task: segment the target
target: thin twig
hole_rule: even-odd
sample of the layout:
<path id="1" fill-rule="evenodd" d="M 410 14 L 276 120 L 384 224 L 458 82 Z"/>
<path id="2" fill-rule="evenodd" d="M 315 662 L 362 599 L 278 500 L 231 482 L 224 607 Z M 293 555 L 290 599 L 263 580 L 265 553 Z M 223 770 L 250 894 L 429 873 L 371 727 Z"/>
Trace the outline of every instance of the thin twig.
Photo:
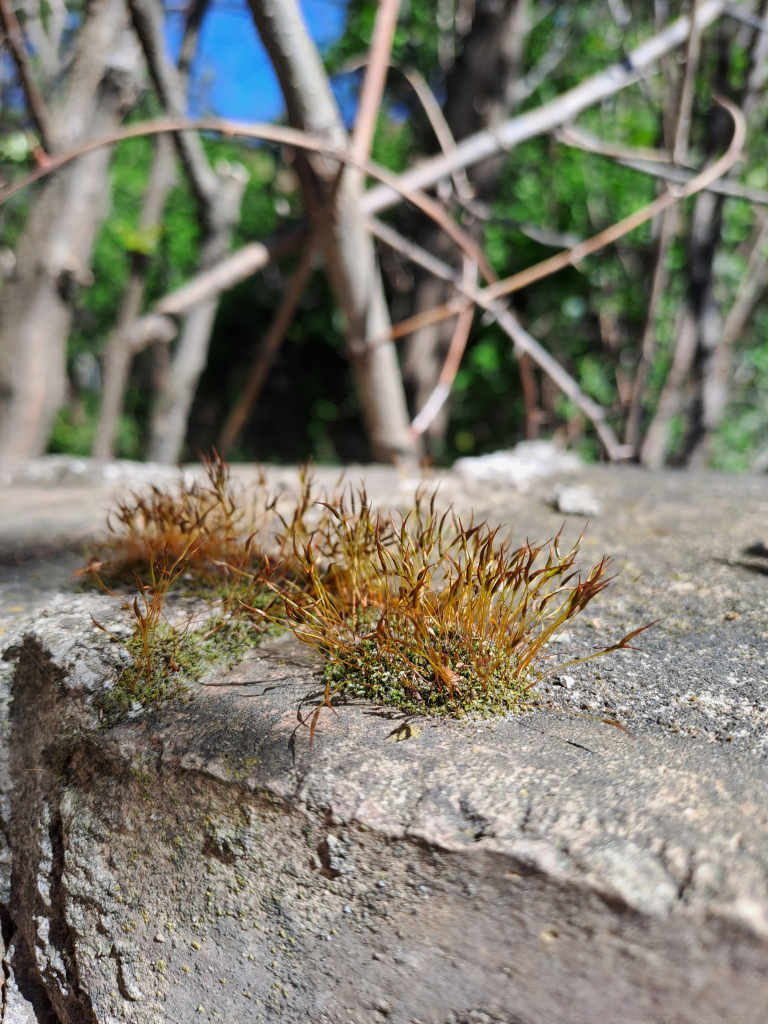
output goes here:
<path id="1" fill-rule="evenodd" d="M 199 36 L 202 22 L 208 7 L 209 0 L 192 0 L 187 13 L 182 44 L 178 62 L 178 69 L 183 86 L 186 92 L 192 62 L 197 52 Z"/>
<path id="2" fill-rule="evenodd" d="M 14 10 L 9 0 L 0 0 L 0 22 L 18 74 L 29 112 L 38 134 L 43 148 L 48 154 L 51 150 L 53 141 L 49 114 L 43 97 L 35 81 L 30 68 L 24 37 Z"/>
<path id="3" fill-rule="evenodd" d="M 570 147 L 614 159 L 624 167 L 677 184 L 685 184 L 693 178 L 697 171 L 669 164 L 669 154 L 664 151 L 639 147 L 635 148 L 606 141 L 571 124 L 553 132 L 553 137 L 559 142 Z M 711 183 L 704 190 L 734 198 L 740 198 L 757 205 L 768 205 L 768 191 L 749 188 L 724 177 Z"/>
<path id="4" fill-rule="evenodd" d="M 454 151 L 458 147 L 438 101 L 433 91 L 421 73 L 414 68 L 404 67 L 390 63 L 390 68 L 401 73 L 413 90 L 422 107 L 443 153 Z M 474 192 L 469 182 L 464 168 L 458 168 L 452 175 L 457 194 L 464 200 L 472 199 Z M 344 71 L 354 71 L 367 63 L 367 56 L 361 56 L 345 63 Z"/>
<path id="5" fill-rule="evenodd" d="M 479 244 L 459 225 L 454 221 L 440 203 L 420 191 L 401 188 L 398 176 L 369 161 L 358 162 L 351 153 L 301 130 L 270 124 L 250 124 L 215 118 L 197 120 L 175 119 L 139 122 L 96 139 L 87 141 L 51 159 L 48 165 L 31 172 L 22 178 L 0 190 L 0 204 L 22 189 L 87 153 L 123 140 L 169 132 L 176 134 L 191 131 L 208 131 L 221 133 L 226 137 L 256 138 L 324 155 L 357 169 L 385 184 L 436 222 L 469 257 L 474 258 L 485 280 L 493 280 L 496 276 Z"/>
<path id="6" fill-rule="evenodd" d="M 367 161 L 370 155 L 378 116 L 385 86 L 392 45 L 396 28 L 400 0 L 380 0 L 375 22 L 369 55 L 367 69 L 359 99 L 357 117 L 354 128 L 351 147 L 354 158 L 359 163 Z"/>
<path id="7" fill-rule="evenodd" d="M 768 283 L 768 215 L 763 214 L 758 221 L 746 268 L 740 280 L 733 304 L 725 319 L 718 343 L 711 356 L 712 365 L 705 376 L 703 388 L 703 422 L 706 432 L 711 433 L 719 426 L 728 400 L 733 348 L 738 340 L 743 337 L 749 320 Z"/>
<path id="8" fill-rule="evenodd" d="M 209 269 L 202 271 L 173 291 L 168 293 L 155 303 L 153 313 L 176 316 L 186 313 L 196 304 L 210 298 L 248 278 L 272 262 L 291 253 L 307 240 L 310 228 L 305 224 L 300 224 L 264 242 L 252 242 L 233 252 Z"/>
<path id="9" fill-rule="evenodd" d="M 632 391 L 625 429 L 625 442 L 636 453 L 640 440 L 643 403 L 647 378 L 651 368 L 656 348 L 656 318 L 661 299 L 666 287 L 668 277 L 666 263 L 668 252 L 675 233 L 677 220 L 674 209 L 668 209 L 662 216 L 652 281 L 641 344 L 640 358 L 638 362 L 632 386 Z"/>
<path id="10" fill-rule="evenodd" d="M 168 57 L 165 46 L 163 11 L 158 0 L 127 0 L 134 29 L 140 40 L 152 80 L 163 107 L 170 118 L 181 119 L 186 111 L 187 100 L 185 86 L 185 77 Z M 221 181 L 217 173 L 211 167 L 199 136 L 192 131 L 176 131 L 174 137 L 179 154 L 199 207 L 207 232 L 215 232 L 225 203 L 222 196 Z"/>
<path id="11" fill-rule="evenodd" d="M 450 394 L 468 339 L 474 317 L 474 309 L 468 304 L 459 314 L 443 367 L 436 385 L 412 423 L 410 429 L 411 436 L 416 437 L 425 432 L 434 420 Z M 414 90 L 430 123 L 443 153 L 455 151 L 457 147 L 452 131 L 433 92 L 424 78 L 417 70 L 389 65 L 399 70 Z M 456 195 L 460 202 L 477 215 L 479 211 L 475 209 L 474 192 L 463 167 L 452 173 Z M 526 354 L 520 354 L 520 364 L 526 402 L 526 434 L 532 413 L 530 404 L 531 388 L 531 375 Z M 465 256 L 464 264 L 465 280 L 470 272 L 476 275 L 471 282 L 473 286 L 476 282 L 477 266 Z M 366 62 L 364 58 L 345 66 L 351 70 Z M 446 266 L 435 259 L 435 265 Z M 440 270 L 436 276 L 441 277 Z"/>
<path id="12" fill-rule="evenodd" d="M 688 151 L 688 144 L 696 78 L 698 68 L 701 46 L 701 31 L 696 21 L 696 16 L 701 0 L 692 0 L 690 33 L 688 39 L 685 72 L 679 101 L 678 116 L 673 147 L 673 159 L 676 164 L 681 165 L 685 163 Z"/>
<path id="13" fill-rule="evenodd" d="M 637 81 L 639 76 L 686 39 L 690 30 L 690 21 L 684 16 L 629 53 L 623 63 L 606 69 L 550 102 L 507 121 L 492 130 L 485 130 L 462 141 L 448 162 L 444 155 L 437 156 L 404 173 L 398 180 L 398 187 L 385 185 L 371 189 L 362 196 L 362 205 L 367 214 L 378 214 L 403 197 L 402 189 L 428 187 L 451 174 L 530 138 L 550 131 L 589 107 Z M 249 276 L 270 261 L 270 256 L 262 251 L 259 242 L 233 253 L 188 283 L 192 286 L 199 285 L 214 294 Z M 768 203 L 768 192 L 744 191 L 733 182 L 712 184 L 712 190 L 742 197 L 757 203 Z M 710 0 L 698 11 L 697 22 L 703 29 L 723 14 L 724 0 Z M 42 177 L 45 172 L 41 170 L 0 191 L 0 203 L 22 188 Z M 185 300 L 187 285 L 168 295 L 169 306 Z M 682 170 L 669 169 L 658 174 L 676 181 L 685 180 Z M 147 133 L 140 125 L 130 138 Z M 644 174 L 658 172 L 637 166 Z M 230 278 L 230 264 L 236 276 Z M 68 154 L 68 160 L 80 154 Z M 184 127 L 195 127 L 185 122 Z M 109 144 L 109 139 L 99 144 Z"/>
<path id="14" fill-rule="evenodd" d="M 741 10 L 736 4 L 730 3 L 726 5 L 723 14 L 753 28 L 762 33 L 768 33 L 768 26 L 762 18 Z"/>
<path id="15" fill-rule="evenodd" d="M 414 438 L 424 433 L 435 419 L 449 396 L 465 350 L 474 318 L 474 306 L 468 302 L 457 319 L 452 338 L 437 384 L 411 424 L 410 433 Z M 464 263 L 463 282 L 468 289 L 476 285 L 477 266 L 465 257 Z"/>
<path id="16" fill-rule="evenodd" d="M 132 356 L 143 346 L 144 338 L 150 338 L 149 343 L 160 337 L 169 343 L 177 334 L 177 325 L 172 321 L 157 314 L 139 317 L 144 300 L 148 257 L 146 253 L 132 252 L 130 271 L 115 327 L 104 350 L 102 360 L 102 391 L 98 422 L 91 453 L 97 458 L 105 459 L 113 457 L 115 436 L 122 409 Z M 152 167 L 143 200 L 138 229 L 149 234 L 159 233 L 166 201 L 176 179 L 176 159 L 173 141 L 169 136 L 157 136 Z"/>
<path id="17" fill-rule="evenodd" d="M 657 177 L 676 184 L 684 184 L 692 179 L 696 172 L 677 167 L 654 164 L 638 159 L 620 158 L 618 162 L 622 165 L 650 176 Z M 708 191 L 731 198 L 741 199 L 756 205 L 768 205 L 768 190 L 753 189 L 723 177 L 711 183 L 702 191 Z"/>
<path id="18" fill-rule="evenodd" d="M 657 61 L 667 53 L 686 42 L 690 33 L 690 18 L 683 16 L 627 54 L 622 62 L 605 69 L 552 100 L 522 114 L 466 138 L 459 143 L 455 152 L 432 157 L 403 173 L 398 180 L 401 188 L 429 188 L 458 168 L 471 166 L 536 136 L 549 133 L 559 125 L 572 120 L 580 113 L 642 79 Z M 363 198 L 363 209 L 367 214 L 380 213 L 399 201 L 397 192 L 384 185 L 371 188 Z M 695 23 L 701 31 L 722 15 L 726 0 L 705 0 L 698 6 Z"/>
<path id="19" fill-rule="evenodd" d="M 561 126 L 551 134 L 561 144 L 584 151 L 614 158 L 638 159 L 661 164 L 669 164 L 671 159 L 670 155 L 666 150 L 656 149 L 648 147 L 634 147 L 606 140 L 573 124 L 569 123 Z"/>
<path id="20" fill-rule="evenodd" d="M 690 291 L 694 284 L 690 281 L 688 294 L 684 300 L 682 318 L 675 339 L 671 365 L 668 372 L 652 419 L 638 453 L 644 465 L 658 469 L 665 457 L 667 437 L 670 420 L 680 407 L 680 394 L 696 354 L 699 340 L 697 304 Z M 701 37 L 693 20 L 688 41 L 685 72 L 681 90 L 673 147 L 674 160 L 678 164 L 684 164 L 688 151 L 691 118 L 701 46 Z M 629 424 L 639 435 L 628 439 L 639 445 L 640 408 L 644 395 L 645 383 L 656 345 L 655 324 L 651 323 L 646 325 L 649 344 L 639 362 L 633 397 L 632 419 Z M 665 212 L 662 234 L 669 245 L 676 229 L 674 210 Z M 661 263 L 657 266 L 657 274 L 663 278 L 662 287 L 665 283 L 665 269 Z M 691 244 L 695 246 L 699 230 L 694 226 L 691 232 Z M 698 203 L 692 220 L 696 226 L 701 207 Z M 691 0 L 694 13 L 700 0 Z M 659 261 L 665 260 L 666 253 L 660 252 Z M 711 214 L 703 213 L 705 220 L 711 220 Z M 656 311 L 649 310 L 649 318 Z M 711 267 L 711 254 L 708 260 Z"/>
<path id="21" fill-rule="evenodd" d="M 642 411 L 647 379 L 654 359 L 657 341 L 656 332 L 656 320 L 658 309 L 668 278 L 666 266 L 668 252 L 677 230 L 677 209 L 671 208 L 663 212 L 655 264 L 641 347 L 641 355 L 636 369 L 626 427 L 625 442 L 635 448 L 635 455 L 639 454 L 641 430 Z M 692 0 L 692 16 L 684 78 L 680 93 L 674 136 L 672 141 L 673 159 L 677 165 L 682 165 L 687 158 L 693 99 L 700 52 L 701 35 L 696 29 L 695 16 L 698 0 Z"/>
<path id="22" fill-rule="evenodd" d="M 376 215 L 406 197 L 410 191 L 430 187 L 459 168 L 466 168 L 532 137 L 550 132 L 557 126 L 573 119 L 581 112 L 635 83 L 659 59 L 685 41 L 690 34 L 690 19 L 683 16 L 626 55 L 622 63 L 607 68 L 551 101 L 506 121 L 499 125 L 472 135 L 458 144 L 455 152 L 436 156 L 366 192 L 362 199 L 364 212 Z M 726 6 L 725 0 L 706 0 L 698 9 L 696 23 L 702 30 L 720 17 Z M 223 127 L 221 122 L 180 123 L 174 129 L 197 128 L 271 139 L 289 145 L 297 143 L 263 134 L 248 134 L 244 125 L 237 131 Z M 38 172 L 0 191 L 0 203 L 20 188 L 43 176 Z M 134 134 L 99 142 L 103 146 L 124 137 L 136 137 L 149 132 L 141 125 L 135 125 Z M 170 130 L 157 125 L 155 131 Z M 327 152 L 318 145 L 317 152 Z M 80 153 L 69 154 L 69 160 Z"/>

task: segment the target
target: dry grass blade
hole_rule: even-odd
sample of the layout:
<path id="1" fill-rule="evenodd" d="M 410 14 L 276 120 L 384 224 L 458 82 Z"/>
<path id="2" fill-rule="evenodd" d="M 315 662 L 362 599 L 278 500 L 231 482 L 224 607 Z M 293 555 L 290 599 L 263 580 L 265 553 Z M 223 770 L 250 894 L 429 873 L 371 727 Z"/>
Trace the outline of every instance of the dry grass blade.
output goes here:
<path id="1" fill-rule="evenodd" d="M 125 640 L 111 633 L 92 616 L 94 625 L 126 649 L 131 659 L 114 688 L 101 695 L 100 709 L 107 712 L 108 720 L 150 702 L 155 703 L 184 694 L 183 668 L 189 668 L 187 653 L 188 630 L 170 625 L 165 616 L 164 609 L 170 589 L 184 572 L 194 552 L 191 540 L 188 547 L 174 559 L 166 549 L 159 559 L 151 561 L 149 566 L 150 582 L 146 585 L 139 575 L 135 576 L 136 595 L 132 604 L 134 626 L 131 636 Z"/>

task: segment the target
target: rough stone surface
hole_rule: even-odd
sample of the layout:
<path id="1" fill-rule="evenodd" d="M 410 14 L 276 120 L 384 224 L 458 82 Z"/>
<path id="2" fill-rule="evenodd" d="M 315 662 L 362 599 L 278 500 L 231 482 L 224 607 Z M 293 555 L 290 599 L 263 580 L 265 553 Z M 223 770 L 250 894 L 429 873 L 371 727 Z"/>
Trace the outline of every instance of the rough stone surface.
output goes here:
<path id="1" fill-rule="evenodd" d="M 210 673 L 191 701 L 144 714 L 109 730 L 101 729 L 93 698 L 116 679 L 124 661 L 120 646 L 92 626 L 91 615 L 118 631 L 127 621 L 119 600 L 74 592 L 69 578 L 75 554 L 22 558 L 16 545 L 9 570 L 22 613 L 5 610 L 0 685 L 0 914 L 4 953 L 3 1022 L 349 1021 L 436 1024 L 684 1024 L 765 1022 L 768 1012 L 768 577 L 756 541 L 767 540 L 768 480 L 597 468 L 579 474 L 604 507 L 585 539 L 584 558 L 614 552 L 618 579 L 552 651 L 551 671 L 534 710 L 487 721 L 414 720 L 357 703 L 321 715 L 311 748 L 305 719 L 317 700 L 318 664 L 290 635 L 266 642 L 236 667 Z M 517 538 L 550 536 L 562 523 L 544 493 L 464 486 L 448 477 L 442 489 L 461 511 L 508 523 Z M 659 623 L 637 640 L 638 650 L 559 670 L 571 658 L 654 618 Z M 369 484 L 379 502 L 406 503 L 413 486 L 381 471 Z M 565 541 L 577 535 L 584 522 L 574 515 L 565 526 Z"/>

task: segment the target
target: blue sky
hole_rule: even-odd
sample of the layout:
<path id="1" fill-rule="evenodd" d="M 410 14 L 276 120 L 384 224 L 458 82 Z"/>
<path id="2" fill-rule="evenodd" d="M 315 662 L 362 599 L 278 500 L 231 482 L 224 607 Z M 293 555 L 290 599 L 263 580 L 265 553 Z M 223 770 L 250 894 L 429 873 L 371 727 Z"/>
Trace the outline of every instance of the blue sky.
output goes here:
<path id="1" fill-rule="evenodd" d="M 255 29 L 246 0 L 212 0 L 203 24 L 197 57 L 193 69 L 190 111 L 193 115 L 213 114 L 234 119 L 254 121 L 271 121 L 283 113 L 283 105 L 280 90 L 267 55 Z M 299 0 L 312 36 L 322 51 L 343 32 L 347 0 Z M 183 25 L 182 13 L 172 13 L 169 5 L 168 23 L 169 47 L 174 55 L 178 53 Z M 183 8 L 173 3 L 173 7 L 180 12 Z"/>

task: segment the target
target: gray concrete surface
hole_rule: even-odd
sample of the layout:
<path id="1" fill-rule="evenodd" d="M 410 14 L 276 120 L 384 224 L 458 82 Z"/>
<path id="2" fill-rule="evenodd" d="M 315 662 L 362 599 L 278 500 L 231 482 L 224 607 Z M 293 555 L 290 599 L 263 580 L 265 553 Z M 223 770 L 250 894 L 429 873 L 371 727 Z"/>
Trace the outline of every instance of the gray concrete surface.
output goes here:
<path id="1" fill-rule="evenodd" d="M 2 707 L 0 913 L 5 950 L 2 1021 L 336 1021 L 438 1024 L 694 1024 L 768 1020 L 768 767 L 765 738 L 768 709 L 768 579 L 761 556 L 743 551 L 768 535 L 768 479 L 591 468 L 578 475 L 602 503 L 603 514 L 588 527 L 584 558 L 614 552 L 618 579 L 553 651 L 554 664 L 654 618 L 660 621 L 637 642 L 639 648 L 569 670 L 570 687 L 554 677 L 542 689 L 538 709 L 488 721 L 406 720 L 360 704 L 322 715 L 312 748 L 302 718 L 317 688 L 317 663 L 287 635 L 254 650 L 241 665 L 206 677 L 191 703 L 147 713 L 110 730 L 100 730 L 92 699 L 121 669 L 119 648 L 92 627 L 90 613 L 109 624 L 126 624 L 119 600 L 58 590 L 77 553 L 49 549 L 44 560 L 14 542 L 13 501 L 0 515 L 0 529 L 25 613 L 5 611 L 0 687 Z M 442 490 L 462 511 L 508 523 L 515 536 L 548 537 L 564 520 L 550 505 L 553 483 L 523 495 L 498 487 L 473 490 L 446 478 Z M 407 502 L 409 486 L 383 470 L 370 478 L 379 503 Z M 70 546 L 99 525 L 94 494 L 79 504 L 80 532 L 63 538 Z M 585 520 L 569 516 L 564 532 L 575 537 Z"/>

